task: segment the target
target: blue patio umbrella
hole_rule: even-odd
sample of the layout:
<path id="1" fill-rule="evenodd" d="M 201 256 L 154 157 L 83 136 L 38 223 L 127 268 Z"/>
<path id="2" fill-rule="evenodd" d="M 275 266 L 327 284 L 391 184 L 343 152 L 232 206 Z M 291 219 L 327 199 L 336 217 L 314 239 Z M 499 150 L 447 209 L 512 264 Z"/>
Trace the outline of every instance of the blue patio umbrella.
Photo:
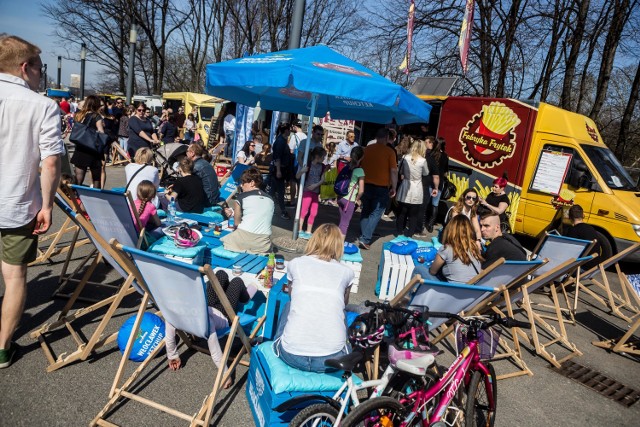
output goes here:
<path id="1" fill-rule="evenodd" d="M 329 112 L 333 119 L 359 120 L 385 124 L 394 121 L 399 124 L 428 122 L 431 107 L 404 88 L 324 45 L 263 54 L 207 65 L 206 74 L 206 93 L 253 107 L 260 101 L 261 108 L 307 115 L 311 117 L 322 116 Z M 293 239 L 297 238 L 301 200 L 298 198 L 293 234 Z M 309 144 L 306 144 L 303 164 L 307 164 Z M 311 135 L 312 122 L 310 121 L 307 134 Z M 304 188 L 304 174 L 299 185 Z"/>

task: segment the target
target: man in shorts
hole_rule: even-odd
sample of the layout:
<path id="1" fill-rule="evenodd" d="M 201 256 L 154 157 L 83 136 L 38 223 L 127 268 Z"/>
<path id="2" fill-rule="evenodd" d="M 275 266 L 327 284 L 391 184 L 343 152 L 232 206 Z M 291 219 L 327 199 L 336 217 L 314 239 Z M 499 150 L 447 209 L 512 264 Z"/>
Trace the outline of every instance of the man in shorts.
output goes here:
<path id="1" fill-rule="evenodd" d="M 61 138 L 60 110 L 54 101 L 36 93 L 41 79 L 42 62 L 40 58 L 40 49 L 23 39 L 5 34 L 0 34 L 0 109 L 3 113 L 3 119 L 0 123 L 0 211 L 0 226 L 1 268 L 5 289 L 1 310 L 0 331 L 0 369 L 10 366 L 17 351 L 17 345 L 11 340 L 23 313 L 26 296 L 26 282 L 27 264 L 36 259 L 38 235 L 46 233 L 51 226 L 53 202 L 60 178 L 61 156 L 64 152 L 64 144 Z"/>

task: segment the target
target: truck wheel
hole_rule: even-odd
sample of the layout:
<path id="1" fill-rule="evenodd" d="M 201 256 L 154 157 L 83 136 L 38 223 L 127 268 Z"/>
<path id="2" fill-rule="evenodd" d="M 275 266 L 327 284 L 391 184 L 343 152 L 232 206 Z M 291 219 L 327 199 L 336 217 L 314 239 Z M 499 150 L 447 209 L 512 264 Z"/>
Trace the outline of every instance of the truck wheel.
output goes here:
<path id="1" fill-rule="evenodd" d="M 600 242 L 600 252 L 598 262 L 601 262 L 609 258 L 613 255 L 613 251 L 611 243 L 608 238 L 604 234 L 599 231 L 596 231 L 597 240 Z"/>

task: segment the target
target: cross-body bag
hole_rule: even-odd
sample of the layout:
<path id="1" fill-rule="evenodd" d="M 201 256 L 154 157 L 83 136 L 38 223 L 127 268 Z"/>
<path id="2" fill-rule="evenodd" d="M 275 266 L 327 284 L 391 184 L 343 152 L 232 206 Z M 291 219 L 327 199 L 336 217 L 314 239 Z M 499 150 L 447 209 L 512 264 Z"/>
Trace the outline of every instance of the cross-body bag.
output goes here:
<path id="1" fill-rule="evenodd" d="M 146 166 L 148 166 L 149 165 L 145 164 L 135 172 L 127 183 L 126 187 L 125 188 L 125 192 L 129 190 L 128 189 L 131 183 L 137 174 L 141 172 Z"/>

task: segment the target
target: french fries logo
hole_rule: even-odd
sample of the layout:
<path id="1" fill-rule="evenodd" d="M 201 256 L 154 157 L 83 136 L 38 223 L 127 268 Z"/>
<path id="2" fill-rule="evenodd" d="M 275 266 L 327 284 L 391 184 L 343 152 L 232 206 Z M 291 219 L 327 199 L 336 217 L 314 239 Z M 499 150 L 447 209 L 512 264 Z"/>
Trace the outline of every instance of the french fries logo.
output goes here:
<path id="1" fill-rule="evenodd" d="M 551 199 L 551 204 L 557 209 L 568 207 L 572 206 L 574 204 L 575 192 L 565 188 L 561 190 L 559 194 L 555 196 Z"/>
<path id="2" fill-rule="evenodd" d="M 514 111 L 506 105 L 500 102 L 492 102 L 488 105 L 483 105 L 481 112 L 475 115 L 461 131 L 459 139 L 466 157 L 474 166 L 482 168 L 491 168 L 500 164 L 506 159 L 514 156 L 516 145 L 516 137 L 515 128 L 522 122 Z"/>

